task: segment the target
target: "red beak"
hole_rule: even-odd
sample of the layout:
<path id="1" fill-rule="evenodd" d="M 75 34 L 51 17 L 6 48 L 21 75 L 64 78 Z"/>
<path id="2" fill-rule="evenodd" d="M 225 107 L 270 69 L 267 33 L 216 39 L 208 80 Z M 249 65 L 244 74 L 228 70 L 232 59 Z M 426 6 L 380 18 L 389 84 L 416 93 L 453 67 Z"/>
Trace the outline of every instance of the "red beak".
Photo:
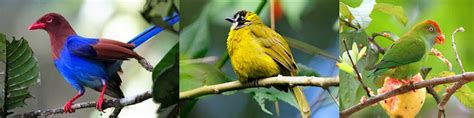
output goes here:
<path id="1" fill-rule="evenodd" d="M 435 42 L 437 44 L 444 44 L 445 40 L 445 36 L 442 34 L 440 34 L 436 37 Z"/>
<path id="2" fill-rule="evenodd" d="M 36 23 L 31 24 L 28 29 L 30 30 L 43 29 L 47 26 L 46 25 L 45 23 L 38 22 L 34 22 Z"/>

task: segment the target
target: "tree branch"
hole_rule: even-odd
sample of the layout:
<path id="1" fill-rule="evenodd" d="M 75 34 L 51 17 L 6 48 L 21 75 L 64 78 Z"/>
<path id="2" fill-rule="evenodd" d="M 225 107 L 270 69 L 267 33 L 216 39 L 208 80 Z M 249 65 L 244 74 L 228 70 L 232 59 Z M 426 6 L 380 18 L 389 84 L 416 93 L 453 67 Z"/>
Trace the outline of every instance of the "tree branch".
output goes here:
<path id="1" fill-rule="evenodd" d="M 118 108 L 125 106 L 133 105 L 144 101 L 151 98 L 152 96 L 151 92 L 147 92 L 133 96 L 120 99 L 109 100 L 105 100 L 103 104 L 103 109 L 105 109 L 113 107 Z M 35 118 L 39 116 L 48 116 L 56 114 L 60 114 L 64 113 L 64 111 L 63 107 L 59 107 L 59 108 L 50 109 L 42 110 L 38 110 L 21 114 L 17 114 L 12 117 L 19 118 L 23 118 L 21 117 L 30 118 Z M 72 105 L 72 109 L 75 110 L 87 108 L 95 108 L 96 106 L 96 102 L 94 101 L 90 101 L 92 102 L 87 102 L 77 103 Z M 116 112 L 118 111 L 113 111 Z"/>
<path id="2" fill-rule="evenodd" d="M 439 118 L 441 118 L 442 115 L 441 112 L 444 112 L 445 108 L 445 106 L 452 95 L 460 88 L 465 84 L 473 80 L 464 79 L 456 83 L 450 87 L 446 89 L 446 93 L 443 95 L 444 97 L 438 105 L 439 110 L 438 117 Z M 458 32 L 464 32 L 464 28 L 462 27 L 458 28 L 452 33 L 452 47 L 454 51 L 456 56 L 456 60 L 458 63 L 460 67 L 463 74 L 464 76 L 465 71 L 462 64 L 461 60 L 457 51 L 456 46 L 454 39 L 455 39 L 455 34 Z"/>
<path id="3" fill-rule="evenodd" d="M 353 113 L 358 111 L 366 107 L 388 98 L 405 93 L 406 93 L 413 90 L 422 88 L 430 86 L 434 86 L 442 84 L 457 82 L 468 81 L 473 81 L 474 79 L 474 72 L 466 72 L 466 73 L 459 75 L 452 76 L 441 78 L 433 78 L 432 80 L 428 80 L 408 85 L 406 85 L 388 92 L 381 94 L 378 95 L 368 99 L 364 102 L 355 105 L 351 107 L 340 112 L 340 115 L 342 118 L 347 117 Z"/>
<path id="4" fill-rule="evenodd" d="M 275 77 L 271 77 L 259 80 L 255 82 L 243 83 L 243 84 L 238 81 L 234 81 L 220 84 L 214 85 L 205 86 L 186 91 L 182 92 L 180 92 L 179 98 L 180 100 L 193 98 L 206 95 L 213 94 L 218 94 L 227 91 L 238 90 L 246 88 L 257 87 L 267 87 L 275 85 L 279 85 L 302 86 L 318 86 L 323 88 L 327 88 L 331 86 L 339 86 L 339 80 L 338 78 L 330 77 L 315 77 L 309 76 L 311 77 L 303 76 L 279 76 Z"/>

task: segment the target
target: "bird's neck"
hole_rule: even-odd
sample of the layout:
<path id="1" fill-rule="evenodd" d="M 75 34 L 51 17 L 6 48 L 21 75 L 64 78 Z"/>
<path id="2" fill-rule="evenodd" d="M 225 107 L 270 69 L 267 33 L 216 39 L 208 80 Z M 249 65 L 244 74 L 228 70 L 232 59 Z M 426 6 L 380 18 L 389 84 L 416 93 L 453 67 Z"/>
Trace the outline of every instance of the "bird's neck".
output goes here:
<path id="1" fill-rule="evenodd" d="M 52 29 L 56 31 L 48 31 L 48 33 L 50 37 L 50 41 L 52 52 L 53 59 L 58 59 L 60 55 L 59 55 L 61 51 L 64 46 L 64 44 L 66 41 L 68 36 L 75 35 L 76 35 L 75 31 L 73 30 L 71 26 L 64 26 L 64 28 L 62 28 Z"/>

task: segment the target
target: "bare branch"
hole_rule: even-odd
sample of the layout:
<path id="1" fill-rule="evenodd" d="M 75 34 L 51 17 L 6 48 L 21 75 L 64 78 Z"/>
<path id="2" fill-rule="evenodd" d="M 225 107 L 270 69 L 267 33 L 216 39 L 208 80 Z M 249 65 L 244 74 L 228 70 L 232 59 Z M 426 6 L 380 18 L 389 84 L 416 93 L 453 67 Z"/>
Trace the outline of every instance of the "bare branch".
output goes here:
<path id="1" fill-rule="evenodd" d="M 204 86 L 187 91 L 181 92 L 180 93 L 179 98 L 180 100 L 193 98 L 206 95 L 213 94 L 218 94 L 227 91 L 238 90 L 246 88 L 257 87 L 267 87 L 277 85 L 301 86 L 318 86 L 323 88 L 327 88 L 331 86 L 339 86 L 339 80 L 338 78 L 330 77 L 316 77 L 308 76 L 310 77 L 304 76 L 278 76 L 276 77 L 271 77 L 259 80 L 257 82 L 241 83 L 239 81 L 235 81 L 214 85 Z"/>
<path id="2" fill-rule="evenodd" d="M 455 37 L 455 34 L 458 32 L 464 32 L 464 28 L 462 27 L 461 27 L 457 29 L 453 32 L 452 37 L 452 46 L 456 56 L 456 59 L 462 71 L 463 74 L 465 71 L 463 67 L 462 62 L 460 58 L 456 47 L 455 40 L 454 41 Z"/>
<path id="3" fill-rule="evenodd" d="M 408 92 L 413 90 L 422 88 L 430 86 L 434 86 L 442 84 L 457 82 L 469 81 L 473 81 L 474 79 L 474 72 L 466 72 L 466 73 L 459 75 L 452 76 L 441 78 L 433 78 L 432 80 L 428 80 L 412 84 L 406 85 L 388 92 L 372 97 L 366 100 L 366 101 L 355 105 L 340 112 L 340 115 L 342 118 L 347 117 L 353 113 L 373 104 L 375 104 L 385 99 Z"/>
<path id="4" fill-rule="evenodd" d="M 445 107 L 450 98 L 456 91 L 456 90 L 460 88 L 465 84 L 471 81 L 466 79 L 461 81 L 460 81 L 456 83 L 450 87 L 446 89 L 446 93 L 443 95 L 444 97 L 440 103 L 438 104 L 439 112 L 443 112 L 445 111 Z M 458 63 L 460 67 L 463 74 L 465 73 L 465 71 L 462 65 L 462 62 L 459 56 L 454 39 L 457 32 L 464 32 L 464 28 L 462 27 L 460 27 L 455 30 L 452 35 L 452 47 L 454 51 L 456 56 L 456 60 Z M 441 118 L 441 113 L 438 113 L 438 118 Z"/>
<path id="5" fill-rule="evenodd" d="M 112 108 L 110 107 L 120 108 L 124 106 L 127 106 L 136 104 L 144 101 L 151 98 L 152 96 L 151 92 L 147 92 L 133 96 L 120 99 L 109 100 L 105 100 L 103 104 L 103 109 Z M 19 118 L 25 117 L 28 118 L 34 118 L 40 116 L 48 116 L 56 114 L 60 114 L 64 113 L 64 111 L 63 107 L 59 107 L 59 108 L 50 109 L 42 110 L 38 110 L 21 114 L 17 114 L 12 117 Z M 75 110 L 87 108 L 95 108 L 96 106 L 96 102 L 94 101 L 90 101 L 92 102 L 87 102 L 77 103 L 73 105 L 72 104 L 72 109 Z M 117 112 L 121 112 L 119 111 L 114 111 L 114 113 Z"/>

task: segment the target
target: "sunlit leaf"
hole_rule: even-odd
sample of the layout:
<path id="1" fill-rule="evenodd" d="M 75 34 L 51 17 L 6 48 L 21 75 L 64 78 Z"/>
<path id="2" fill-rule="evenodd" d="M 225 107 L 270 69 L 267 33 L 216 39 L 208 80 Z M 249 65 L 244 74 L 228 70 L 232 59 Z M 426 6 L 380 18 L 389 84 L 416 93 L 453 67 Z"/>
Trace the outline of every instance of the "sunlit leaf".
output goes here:
<path id="1" fill-rule="evenodd" d="M 206 85 L 212 85 L 227 82 L 231 80 L 221 71 L 212 65 L 211 65 L 204 63 L 196 63 L 192 64 L 180 64 L 179 82 L 180 89 L 179 87 L 180 92 L 190 90 L 196 88 Z"/>
<path id="2" fill-rule="evenodd" d="M 458 100 L 465 106 L 471 109 L 474 109 L 474 91 L 467 85 L 465 85 L 463 86 L 456 91 L 454 95 L 455 95 Z"/>
<path id="3" fill-rule="evenodd" d="M 375 10 L 378 10 L 387 14 L 393 15 L 398 21 L 404 25 L 408 24 L 407 23 L 408 18 L 405 14 L 404 9 L 400 6 L 393 5 L 385 3 L 376 3 L 374 7 Z"/>
<path id="4" fill-rule="evenodd" d="M 247 93 L 252 95 L 254 99 L 258 102 L 262 110 L 263 111 L 269 114 L 273 114 L 268 110 L 266 109 L 265 104 L 266 101 L 273 101 L 273 102 L 277 100 L 283 101 L 298 109 L 299 108 L 296 102 L 296 100 L 293 94 L 275 89 L 276 88 L 270 87 L 272 88 L 249 88 L 242 91 L 245 93 Z"/>

